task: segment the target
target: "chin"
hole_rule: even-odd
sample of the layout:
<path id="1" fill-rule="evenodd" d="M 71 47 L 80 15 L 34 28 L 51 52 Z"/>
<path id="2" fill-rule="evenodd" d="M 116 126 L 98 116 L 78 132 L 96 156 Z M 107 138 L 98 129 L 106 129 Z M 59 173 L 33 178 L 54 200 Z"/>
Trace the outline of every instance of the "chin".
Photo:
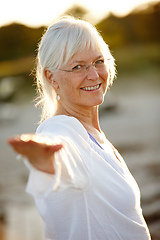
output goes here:
<path id="1" fill-rule="evenodd" d="M 104 95 L 102 95 L 98 100 L 97 98 L 97 102 L 98 104 L 96 105 L 101 105 L 104 101 Z"/>
<path id="2" fill-rule="evenodd" d="M 100 99 L 91 104 L 91 107 L 97 106 L 101 105 L 104 101 L 104 98 Z"/>

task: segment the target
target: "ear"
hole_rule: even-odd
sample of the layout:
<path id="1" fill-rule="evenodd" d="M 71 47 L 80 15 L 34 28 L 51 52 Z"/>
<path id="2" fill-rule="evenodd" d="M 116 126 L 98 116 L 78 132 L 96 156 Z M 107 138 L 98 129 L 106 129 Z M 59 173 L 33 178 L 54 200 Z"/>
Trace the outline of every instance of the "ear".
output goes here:
<path id="1" fill-rule="evenodd" d="M 60 88 L 59 87 L 58 83 L 55 81 L 54 77 L 54 73 L 47 69 L 45 69 L 44 72 L 44 74 L 48 82 L 56 89 Z"/>

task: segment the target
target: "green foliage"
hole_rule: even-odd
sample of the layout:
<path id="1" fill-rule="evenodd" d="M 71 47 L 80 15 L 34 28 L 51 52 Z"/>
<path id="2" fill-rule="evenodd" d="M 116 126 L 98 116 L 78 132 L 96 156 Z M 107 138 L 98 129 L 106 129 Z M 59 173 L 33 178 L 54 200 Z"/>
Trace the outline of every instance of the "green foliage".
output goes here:
<path id="1" fill-rule="evenodd" d="M 0 30 L 0 61 L 15 59 L 26 55 L 35 53 L 35 51 L 37 47 L 37 43 L 41 36 L 44 29 L 43 27 L 35 29 L 27 27 L 22 25 L 16 24 L 12 24 L 10 25 L 5 27 L 1 27 Z"/>
<path id="2" fill-rule="evenodd" d="M 154 5 L 149 5 L 147 9 L 145 11 L 135 12 L 135 11 L 131 14 L 127 16 L 120 18 L 111 15 L 102 21 L 98 24 L 97 23 L 97 27 L 100 31 L 104 39 L 109 45 L 112 48 L 135 44 L 157 43 L 160 42 L 160 3 L 158 3 Z"/>
<path id="3" fill-rule="evenodd" d="M 114 56 L 117 60 L 117 65 L 120 72 L 132 71 L 140 69 L 155 68 L 153 67 L 159 68 L 160 62 L 160 3 L 157 3 L 150 5 L 144 11 L 135 11 L 131 14 L 125 17 L 121 18 L 111 15 L 97 24 L 97 27 L 104 39 L 109 44 Z M 0 28 L 0 77 L 8 75 L 14 75 L 28 73 L 34 68 L 33 60 L 36 53 L 37 45 L 44 31 L 44 27 L 38 28 L 29 28 L 29 27 L 17 24 L 11 24 L 11 25 Z M 74 16 L 83 18 L 87 12 L 85 10 L 75 6 L 73 9 L 69 9 L 66 13 Z"/>
<path id="4" fill-rule="evenodd" d="M 87 10 L 83 8 L 80 6 L 73 6 L 73 7 L 67 10 L 64 14 L 65 15 L 69 15 L 73 16 L 77 18 L 83 18 L 84 15 L 87 14 Z"/>
<path id="5" fill-rule="evenodd" d="M 117 68 L 118 72 L 118 76 L 123 75 L 128 75 L 138 73 L 151 73 L 155 72 L 159 73 L 160 71 L 160 67 L 159 69 L 160 63 L 160 43 L 154 44 L 148 43 L 150 44 L 136 44 L 128 46 L 122 47 L 113 52 L 113 54 L 116 60 Z"/>

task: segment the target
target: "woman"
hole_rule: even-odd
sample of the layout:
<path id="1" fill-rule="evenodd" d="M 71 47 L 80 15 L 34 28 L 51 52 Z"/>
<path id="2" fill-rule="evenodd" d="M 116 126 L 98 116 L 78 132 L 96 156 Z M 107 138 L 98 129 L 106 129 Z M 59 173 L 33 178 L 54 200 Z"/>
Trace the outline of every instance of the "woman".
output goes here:
<path id="1" fill-rule="evenodd" d="M 26 134 L 13 138 L 9 140 L 10 145 L 19 153 L 27 157 L 27 164 L 30 170 L 30 174 L 27 186 L 27 191 L 33 195 L 38 209 L 44 221 L 46 239 L 55 240 L 116 240 L 120 239 L 127 240 L 145 240 L 150 239 L 149 232 L 143 217 L 140 205 L 140 194 L 138 186 L 129 171 L 124 161 L 117 151 L 106 138 L 100 128 L 98 117 L 98 106 L 103 102 L 105 94 L 109 86 L 112 84 L 115 73 L 114 60 L 107 46 L 95 28 L 87 22 L 66 17 L 59 20 L 48 28 L 40 43 L 37 58 L 37 83 L 39 94 L 39 103 L 42 107 L 42 122 L 38 128 L 36 134 Z"/>

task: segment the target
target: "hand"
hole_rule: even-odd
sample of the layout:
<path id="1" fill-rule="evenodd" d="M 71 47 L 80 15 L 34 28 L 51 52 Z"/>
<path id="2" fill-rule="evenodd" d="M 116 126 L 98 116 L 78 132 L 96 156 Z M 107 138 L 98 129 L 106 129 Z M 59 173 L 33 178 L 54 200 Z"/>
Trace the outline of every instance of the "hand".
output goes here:
<path id="1" fill-rule="evenodd" d="M 54 153 L 58 151 L 63 147 L 62 144 L 53 145 L 50 139 L 48 138 L 32 134 L 22 134 L 9 139 L 8 138 L 8 142 L 17 153 L 21 154 L 26 157 L 27 157 L 30 163 L 39 170 L 43 171 L 48 173 L 55 174 L 54 164 L 53 166 Z"/>

